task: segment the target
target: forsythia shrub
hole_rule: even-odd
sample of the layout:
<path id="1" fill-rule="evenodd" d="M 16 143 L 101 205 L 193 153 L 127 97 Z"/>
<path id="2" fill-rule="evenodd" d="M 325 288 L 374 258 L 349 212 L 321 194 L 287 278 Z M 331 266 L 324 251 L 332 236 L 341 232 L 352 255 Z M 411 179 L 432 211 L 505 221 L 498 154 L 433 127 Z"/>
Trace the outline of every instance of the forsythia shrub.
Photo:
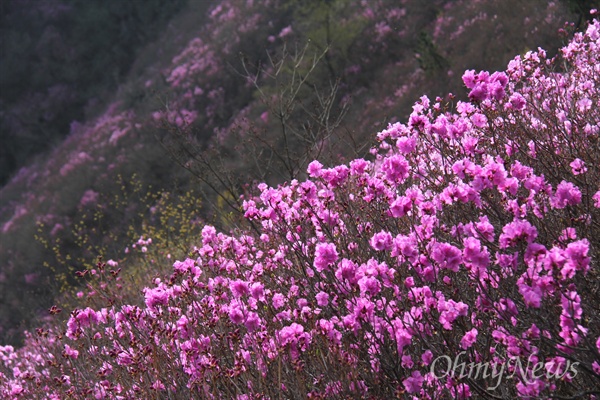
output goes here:
<path id="1" fill-rule="evenodd" d="M 316 160 L 308 166 L 309 179 L 272 188 L 260 184 L 260 196 L 244 201 L 245 216 L 261 228 L 230 237 L 206 225 L 192 257 L 174 263 L 172 275 L 143 290 L 144 304 L 73 310 L 64 332 L 58 327 L 31 334 L 23 348 L 0 347 L 0 393 L 6 398 L 32 397 L 63 398 L 395 398 L 600 398 L 600 285 L 598 263 L 600 244 L 600 108 L 600 23 L 593 20 L 585 33 L 577 34 L 555 59 L 548 59 L 542 49 L 511 60 L 506 72 L 467 71 L 463 77 L 471 101 L 452 104 L 421 98 L 406 124 L 395 123 L 378 134 L 379 144 L 371 160 L 358 159 L 327 169 Z M 100 274 L 112 275 L 105 265 L 100 265 Z"/>

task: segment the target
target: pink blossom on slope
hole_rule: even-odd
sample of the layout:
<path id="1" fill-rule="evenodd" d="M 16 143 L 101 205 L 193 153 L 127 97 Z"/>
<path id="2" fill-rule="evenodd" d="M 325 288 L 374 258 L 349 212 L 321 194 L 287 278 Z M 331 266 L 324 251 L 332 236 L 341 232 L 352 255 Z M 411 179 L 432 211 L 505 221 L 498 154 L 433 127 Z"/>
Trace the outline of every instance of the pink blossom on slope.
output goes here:
<path id="1" fill-rule="evenodd" d="M 594 201 L 594 207 L 599 208 L 600 208 L 600 190 L 596 192 L 592 197 Z"/>
<path id="2" fill-rule="evenodd" d="M 403 181 L 408 176 L 409 170 L 409 165 L 407 161 L 403 156 L 399 155 L 395 155 L 385 159 L 383 162 L 382 169 L 385 173 L 386 178 L 390 181 L 395 183 L 399 183 Z"/>
<path id="3" fill-rule="evenodd" d="M 475 328 L 473 328 L 464 335 L 460 342 L 460 344 L 461 348 L 465 349 L 465 350 L 471 347 L 475 342 L 478 334 L 478 330 Z"/>
<path id="4" fill-rule="evenodd" d="M 158 287 L 152 289 L 148 288 L 144 289 L 145 303 L 148 308 L 155 311 L 157 305 L 162 305 L 164 306 L 168 304 L 169 296 L 169 292 L 162 287 Z"/>
<path id="5" fill-rule="evenodd" d="M 321 176 L 322 170 L 323 165 L 319 162 L 315 160 L 311 162 L 308 166 L 308 167 L 307 171 L 310 177 L 316 178 L 320 176 Z"/>
<path id="6" fill-rule="evenodd" d="M 389 250 L 392 245 L 392 237 L 390 233 L 385 231 L 381 231 L 372 236 L 370 241 L 370 245 L 376 250 L 380 251 Z"/>
<path id="7" fill-rule="evenodd" d="M 538 236 L 537 229 L 527 221 L 523 220 L 516 220 L 503 227 L 503 231 L 499 238 L 500 249 L 507 248 L 516 245 L 518 241 L 522 239 L 529 243 L 533 242 Z"/>
<path id="8" fill-rule="evenodd" d="M 568 205 L 575 205 L 581 203 L 581 193 L 579 189 L 574 185 L 571 182 L 567 182 L 563 180 L 557 187 L 555 194 L 551 199 L 551 205 L 555 208 L 560 209 L 564 208 Z"/>
<path id="9" fill-rule="evenodd" d="M 423 383 L 424 379 L 419 371 L 413 371 L 410 377 L 403 380 L 403 384 L 405 388 L 408 393 L 417 393 L 421 390 Z"/>
<path id="10" fill-rule="evenodd" d="M 574 175 L 579 175 L 584 173 L 587 172 L 587 167 L 585 166 L 585 162 L 578 158 L 574 159 L 570 164 L 572 171 Z"/>
<path id="11" fill-rule="evenodd" d="M 462 261 L 462 252 L 457 248 L 447 243 L 436 243 L 434 246 L 431 257 L 437 262 L 440 267 L 450 270 L 454 272 L 458 272 L 459 266 Z"/>
<path id="12" fill-rule="evenodd" d="M 405 196 L 400 196 L 390 204 L 390 211 L 393 217 L 401 217 L 407 214 L 410 210 L 412 206 L 412 202 L 411 199 Z"/>
<path id="13" fill-rule="evenodd" d="M 317 304 L 322 307 L 327 306 L 329 299 L 329 294 L 326 293 L 322 291 L 315 296 L 317 300 Z"/>
<path id="14" fill-rule="evenodd" d="M 315 257 L 313 265 L 319 273 L 324 270 L 337 261 L 338 257 L 336 246 L 332 243 L 320 243 L 316 245 L 315 253 Z"/>
<path id="15" fill-rule="evenodd" d="M 541 290 L 538 286 L 532 287 L 523 283 L 518 284 L 519 293 L 522 295 L 526 306 L 530 307 L 539 308 L 541 305 L 542 295 Z"/>
<path id="16" fill-rule="evenodd" d="M 566 105 L 586 115 L 570 115 L 567 109 L 555 114 L 562 123 L 570 119 L 573 141 L 597 128 L 578 120 L 596 116 L 586 99 L 597 99 L 595 84 L 589 79 L 579 85 L 571 75 L 598 72 L 577 60 L 577 53 L 596 58 L 590 34 L 563 55 L 576 68 L 545 79 L 545 59 L 541 51 L 531 52 L 511 65 L 511 86 L 502 73 L 465 73 L 465 84 L 482 95 L 480 102 L 458 104 L 459 115 L 442 114 L 439 99 L 432 107 L 426 97 L 417 103 L 409 125 L 395 124 L 379 136 L 383 144 L 373 163 L 362 160 L 324 170 L 320 164 L 310 163 L 317 179 L 270 188 L 260 185 L 261 196 L 245 202 L 245 210 L 263 232 L 235 237 L 216 232 L 214 227 L 204 227 L 198 258 L 174 263 L 172 279 L 154 282 L 155 288 L 144 290 L 146 307 L 121 306 L 112 318 L 107 310 L 75 310 L 67 323 L 66 336 L 78 344 L 57 342 L 55 356 L 71 357 L 79 350 L 77 363 L 63 362 L 64 370 L 91 396 L 149 397 L 145 390 L 194 390 L 213 377 L 238 372 L 248 383 L 240 389 L 260 395 L 257 383 L 269 374 L 268 362 L 280 362 L 285 369 L 315 340 L 319 352 L 331 350 L 351 368 L 370 364 L 376 374 L 384 369 L 384 344 L 394 345 L 403 389 L 413 398 L 474 397 L 468 385 L 455 379 L 438 379 L 424 367 L 433 364 L 434 354 L 425 348 L 439 338 L 448 347 L 466 349 L 464 362 L 493 361 L 494 356 L 521 356 L 556 372 L 566 360 L 555 353 L 581 356 L 586 364 L 577 380 L 546 378 L 502 381 L 508 396 L 541 397 L 576 384 L 585 389 L 587 378 L 600 373 L 600 364 L 586 356 L 600 350 L 600 339 L 585 311 L 594 306 L 583 287 L 593 262 L 593 242 L 578 236 L 594 234 L 593 226 L 578 222 L 589 213 L 596 217 L 597 211 L 574 206 L 597 190 L 595 182 L 583 186 L 594 174 L 576 177 L 581 189 L 563 181 L 554 191 L 556 176 L 543 177 L 540 164 L 551 150 L 560 150 L 568 163 L 566 147 L 550 149 L 559 136 L 540 143 L 536 136 L 552 130 L 537 115 L 563 106 L 547 102 L 554 90 L 565 91 Z M 0 345 L 0 397 L 32 397 L 29 381 L 66 391 L 71 384 L 69 375 L 47 385 L 46 353 L 38 350 L 47 343 L 41 334 L 19 353 Z M 320 384 L 325 396 L 338 397 L 347 389 L 350 397 L 364 397 L 374 388 L 359 380 L 348 385 L 326 375 Z M 120 378 L 157 356 L 166 363 L 147 363 L 150 381 L 126 382 L 138 392 L 119 388 L 103 376 L 118 371 Z M 493 135 L 512 129 L 521 117 L 532 134 L 531 149 L 537 149 L 538 160 L 527 160 L 528 142 Z M 406 179 L 399 175 L 392 158 L 401 153 L 409 165 Z M 584 173 L 585 162 L 571 162 L 570 176 Z M 85 379 L 80 379 L 80 365 L 97 362 Z M 491 332 L 493 342 L 478 341 L 478 332 Z M 294 363 L 299 379 L 307 379 L 302 363 Z M 219 359 L 224 349 L 234 368 Z M 481 114 L 496 131 L 487 132 Z M 588 154 L 572 149 L 590 165 Z M 174 365 L 182 373 L 170 380 Z M 600 208 L 600 191 L 592 198 Z M 477 359 L 489 352 L 491 360 Z M 50 392 L 48 398 L 65 398 Z M 504 90 L 514 93 L 504 100 Z M 411 189 L 402 186 L 410 178 Z M 102 360 L 111 354 L 115 362 Z M 218 398 L 222 393 L 204 393 Z M 535 118 L 528 106 L 536 107 Z"/>

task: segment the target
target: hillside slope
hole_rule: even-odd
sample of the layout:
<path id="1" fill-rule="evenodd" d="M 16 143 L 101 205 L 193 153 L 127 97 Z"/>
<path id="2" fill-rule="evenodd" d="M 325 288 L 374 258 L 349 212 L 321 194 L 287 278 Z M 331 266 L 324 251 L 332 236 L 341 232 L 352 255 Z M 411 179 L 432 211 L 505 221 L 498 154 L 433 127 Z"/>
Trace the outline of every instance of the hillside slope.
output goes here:
<path id="1" fill-rule="evenodd" d="M 365 155 L 372 142 L 371 133 L 408 116 L 415 99 L 426 93 L 432 98 L 451 91 L 464 100 L 467 96 L 459 77 L 465 69 L 503 70 L 512 57 L 542 45 L 552 55 L 566 38 L 556 32 L 568 21 L 576 18 L 562 2 L 528 1 L 441 1 L 366 2 L 258 1 L 223 1 L 209 11 L 206 23 L 199 7 L 186 9 L 170 23 L 166 36 L 141 53 L 129 77 L 99 118 L 72 125 L 68 138 L 44 158 L 23 169 L 0 191 L 0 337 L 4 341 L 19 341 L 22 324 L 44 314 L 60 291 L 77 283 L 72 272 L 94 266 L 97 255 L 116 260 L 124 259 L 126 245 L 137 239 L 152 217 L 153 200 L 143 201 L 146 192 L 171 193 L 176 199 L 193 187 L 200 192 L 204 207 L 196 215 L 229 230 L 239 225 L 240 194 L 252 195 L 253 182 L 265 181 L 272 185 L 305 176 L 306 166 L 315 157 L 327 165 Z M 180 238 L 192 247 L 197 238 Z"/>
<path id="2" fill-rule="evenodd" d="M 11 398 L 250 398 L 489 399 L 541 398 L 596 399 L 600 392 L 600 169 L 600 109 L 594 106 L 600 99 L 600 21 L 593 20 L 552 58 L 541 48 L 513 58 L 504 71 L 466 70 L 461 76 L 469 99 L 419 97 L 406 122 L 390 123 L 376 134 L 376 144 L 362 157 L 326 166 L 317 160 L 310 161 L 301 177 L 272 187 L 262 182 L 253 193 L 245 192 L 236 230 L 229 235 L 202 223 L 198 232 L 179 235 L 176 244 L 193 237 L 194 246 L 178 259 L 154 249 L 167 248 L 159 235 L 139 238 L 126 253 L 138 253 L 138 258 L 101 261 L 77 275 L 90 277 L 75 309 L 52 306 L 50 313 L 59 317 L 28 335 L 23 347 L 0 346 L 0 395 Z M 292 139 L 290 92 L 294 99 L 296 78 L 308 82 L 315 64 L 311 60 L 307 74 L 296 74 L 304 63 L 295 62 L 283 94 L 279 111 L 283 139 Z M 282 165 L 290 166 L 295 148 L 268 146 Z M 174 116 L 175 133 L 185 132 L 185 118 L 199 117 L 190 111 Z M 164 265 L 164 273 L 149 278 Z M 325 140 L 336 139 L 335 129 Z"/>

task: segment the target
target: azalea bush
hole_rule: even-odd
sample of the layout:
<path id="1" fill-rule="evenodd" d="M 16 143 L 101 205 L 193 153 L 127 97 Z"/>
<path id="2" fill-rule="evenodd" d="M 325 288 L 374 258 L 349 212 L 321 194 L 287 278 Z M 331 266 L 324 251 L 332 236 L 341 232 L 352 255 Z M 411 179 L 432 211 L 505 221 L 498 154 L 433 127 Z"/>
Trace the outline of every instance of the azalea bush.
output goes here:
<path id="1" fill-rule="evenodd" d="M 0 347 L 0 393 L 7 398 L 31 397 L 64 398 L 411 398 L 598 398 L 600 394 L 600 273 L 598 269 L 600 242 L 600 110 L 600 22 L 594 21 L 552 59 L 541 48 L 511 60 L 505 72 L 466 71 L 462 78 L 470 101 L 421 97 L 406 123 L 393 123 L 377 134 L 378 143 L 368 158 L 326 168 L 317 160 L 308 164 L 308 179 L 271 187 L 261 183 L 258 196 L 243 200 L 245 218 L 259 228 L 227 235 L 205 225 L 191 256 L 174 262 L 171 274 L 155 278 L 136 302 L 98 303 L 72 310 L 65 325 L 48 326 L 28 335 L 24 348 Z M 105 295 L 118 297 L 120 272 L 115 261 L 99 262 L 93 273 Z"/>
<path id="2" fill-rule="evenodd" d="M 96 255 L 122 260 L 120 252 L 133 237 L 128 231 L 131 207 L 143 212 L 147 207 L 137 196 L 124 208 L 112 206 L 110 199 L 122 192 L 119 176 L 136 175 L 144 186 L 159 192 L 183 193 L 192 188 L 203 196 L 199 214 L 222 231 L 243 225 L 237 193 L 250 193 L 259 181 L 274 187 L 286 180 L 306 178 L 306 166 L 315 158 L 330 166 L 365 156 L 375 140 L 373 133 L 408 117 L 414 100 L 423 94 L 457 93 L 457 99 L 467 100 L 459 76 L 465 69 L 501 70 L 514 55 L 542 45 L 552 56 L 564 41 L 555 34 L 565 21 L 577 20 L 562 1 L 402 1 L 360 1 L 231 0 L 215 2 L 174 2 L 166 7 L 172 11 L 185 4 L 152 43 L 140 49 L 125 79 L 98 67 L 111 83 L 123 82 L 107 99 L 105 86 L 85 110 L 85 120 L 74 122 L 61 133 L 67 139 L 17 172 L 0 191 L 0 343 L 20 346 L 23 329 L 38 325 L 33 320 L 56 302 L 52 282 L 64 273 L 71 279 L 70 268 L 80 269 L 95 265 Z M 114 11 L 111 5 L 93 5 L 100 14 L 79 20 L 85 2 L 77 2 L 69 9 L 42 1 L 35 7 L 22 7 L 13 1 L 8 14 L 13 28 L 23 16 L 43 15 L 27 48 L 45 48 L 44 53 L 65 53 L 58 22 L 66 17 L 87 32 L 108 15 L 101 9 L 105 6 L 121 16 L 142 11 L 146 18 L 163 20 L 170 13 L 147 14 L 148 8 L 133 6 Z M 73 121 L 63 116 L 82 112 L 63 105 L 83 97 L 60 84 L 50 90 L 8 107 L 0 118 L 16 129 L 0 129 L 0 134 L 11 131 L 28 132 L 51 132 L 48 122 L 58 116 L 67 125 Z M 175 157 L 185 166 L 216 184 L 216 194 L 168 157 L 157 139 L 171 138 L 172 131 L 184 134 L 184 157 Z M 289 95 L 294 71 L 304 82 L 295 97 Z M 98 45 L 79 49 L 102 58 Z M 282 120 L 287 126 L 287 147 L 282 137 Z M 34 239 L 46 235 L 48 248 Z M 104 212 L 101 224 L 96 219 L 96 208 Z M 322 56 L 310 74 L 313 56 Z M 28 69 L 19 68 L 19 75 L 30 77 Z M 41 68 L 39 77 L 56 68 Z M 43 29 L 48 18 L 55 25 Z M 13 18 L 12 9 L 24 11 Z M 128 46 L 109 47 L 117 52 Z M 57 250 L 64 258 L 56 263 Z M 45 226 L 41 235 L 38 230 L 39 223 Z M 295 60 L 304 60 L 294 70 Z M 197 162 L 196 155 L 209 156 Z M 103 80 L 91 79 L 93 86 Z M 305 57 L 300 57 L 307 42 Z"/>

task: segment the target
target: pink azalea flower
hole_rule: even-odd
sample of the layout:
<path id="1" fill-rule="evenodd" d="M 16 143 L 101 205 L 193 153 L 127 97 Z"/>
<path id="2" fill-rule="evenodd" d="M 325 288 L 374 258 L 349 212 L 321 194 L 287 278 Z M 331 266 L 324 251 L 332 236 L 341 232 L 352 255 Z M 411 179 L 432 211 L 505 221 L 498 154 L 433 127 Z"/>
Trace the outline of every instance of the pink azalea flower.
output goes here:
<path id="1" fill-rule="evenodd" d="M 563 181 L 558 185 L 555 194 L 551 199 L 551 205 L 555 208 L 560 209 L 564 208 L 568 205 L 575 205 L 581 203 L 581 193 L 579 189 L 574 185 L 570 182 Z"/>
<path id="2" fill-rule="evenodd" d="M 229 308 L 229 312 L 228 313 L 230 318 L 232 322 L 236 324 L 240 324 L 244 322 L 245 319 L 243 311 L 238 307 L 240 306 L 233 306 Z"/>
<path id="3" fill-rule="evenodd" d="M 427 366 L 428 365 L 432 362 L 433 358 L 433 354 L 430 350 L 426 350 L 422 355 L 421 357 L 423 364 Z"/>
<path id="4" fill-rule="evenodd" d="M 261 321 L 260 318 L 256 312 L 249 312 L 247 317 L 244 323 L 245 327 L 247 328 L 249 332 L 252 332 L 258 329 L 260 326 Z"/>
<path id="5" fill-rule="evenodd" d="M 315 160 L 311 162 L 308 166 L 307 173 L 308 171 L 309 176 L 314 177 L 312 178 L 317 178 L 321 176 L 322 170 L 323 165 L 319 162 Z"/>
<path id="6" fill-rule="evenodd" d="M 318 305 L 322 307 L 327 306 L 329 299 L 329 294 L 326 293 L 322 291 L 316 295 L 317 303 Z"/>
<path id="7" fill-rule="evenodd" d="M 401 217 L 407 214 L 410 210 L 412 206 L 412 202 L 411 199 L 405 196 L 397 197 L 390 205 L 390 211 L 393 217 Z"/>
<path id="8" fill-rule="evenodd" d="M 332 243 L 320 243 L 316 245 L 315 253 L 315 257 L 313 265 L 318 272 L 320 272 L 324 270 L 337 261 L 338 257 L 336 246 Z"/>
<path id="9" fill-rule="evenodd" d="M 447 243 L 435 243 L 431 256 L 442 268 L 448 269 L 454 272 L 458 272 L 460 263 L 462 262 L 462 252 L 457 248 Z"/>
<path id="10" fill-rule="evenodd" d="M 519 292 L 523 297 L 524 301 L 527 307 L 531 307 L 538 308 L 541 306 L 542 295 L 541 291 L 539 287 L 532 287 L 522 283 L 518 285 Z"/>
<path id="11" fill-rule="evenodd" d="M 149 288 L 144 289 L 145 303 L 148 308 L 152 310 L 156 309 L 156 306 L 161 305 L 167 305 L 169 298 L 169 293 L 163 286 L 151 289 Z"/>
<path id="12" fill-rule="evenodd" d="M 273 295 L 272 300 L 272 304 L 275 309 L 278 309 L 282 307 L 285 303 L 285 298 L 281 293 L 277 293 Z"/>
<path id="13" fill-rule="evenodd" d="M 499 240 L 500 248 L 504 249 L 516 245 L 518 240 L 523 239 L 528 243 L 530 243 L 538 237 L 537 229 L 527 221 L 523 220 L 516 220 L 503 227 L 503 233 L 500 235 Z"/>
<path id="14" fill-rule="evenodd" d="M 410 355 L 403 355 L 401 364 L 403 368 L 411 369 L 414 365 L 414 363 Z"/>
<path id="15" fill-rule="evenodd" d="M 600 208 L 600 190 L 596 192 L 592 197 L 594 201 L 594 207 L 599 208 Z"/>
<path id="16" fill-rule="evenodd" d="M 526 101 L 524 97 L 521 94 L 517 93 L 513 93 L 509 99 L 509 103 L 513 109 L 517 110 L 521 110 L 525 109 L 526 105 Z"/>
<path id="17" fill-rule="evenodd" d="M 424 379 L 419 371 L 413 371 L 410 377 L 403 380 L 403 384 L 405 388 L 408 393 L 416 393 L 420 392 L 421 389 L 423 384 Z"/>
<path id="18" fill-rule="evenodd" d="M 460 342 L 460 344 L 461 348 L 465 349 L 465 350 L 471 347 L 476 341 L 478 333 L 478 330 L 475 328 L 473 328 L 464 335 Z"/>
<path id="19" fill-rule="evenodd" d="M 393 156 L 385 158 L 382 165 L 382 169 L 385 173 L 386 178 L 391 182 L 400 183 L 407 178 L 409 171 L 409 164 L 403 156 L 399 155 L 393 155 Z"/>
<path id="20" fill-rule="evenodd" d="M 232 293 L 235 297 L 241 297 L 247 295 L 249 292 L 249 287 L 248 282 L 244 281 L 238 279 L 230 283 L 230 289 Z"/>
<path id="21" fill-rule="evenodd" d="M 578 158 L 575 159 L 575 160 L 570 163 L 571 168 L 574 175 L 579 175 L 584 173 L 587 172 L 587 167 L 585 166 L 585 162 Z"/>
<path id="22" fill-rule="evenodd" d="M 385 231 L 380 231 L 373 236 L 370 241 L 370 245 L 376 250 L 380 251 L 389 250 L 392 245 L 392 237 L 390 233 Z"/>

